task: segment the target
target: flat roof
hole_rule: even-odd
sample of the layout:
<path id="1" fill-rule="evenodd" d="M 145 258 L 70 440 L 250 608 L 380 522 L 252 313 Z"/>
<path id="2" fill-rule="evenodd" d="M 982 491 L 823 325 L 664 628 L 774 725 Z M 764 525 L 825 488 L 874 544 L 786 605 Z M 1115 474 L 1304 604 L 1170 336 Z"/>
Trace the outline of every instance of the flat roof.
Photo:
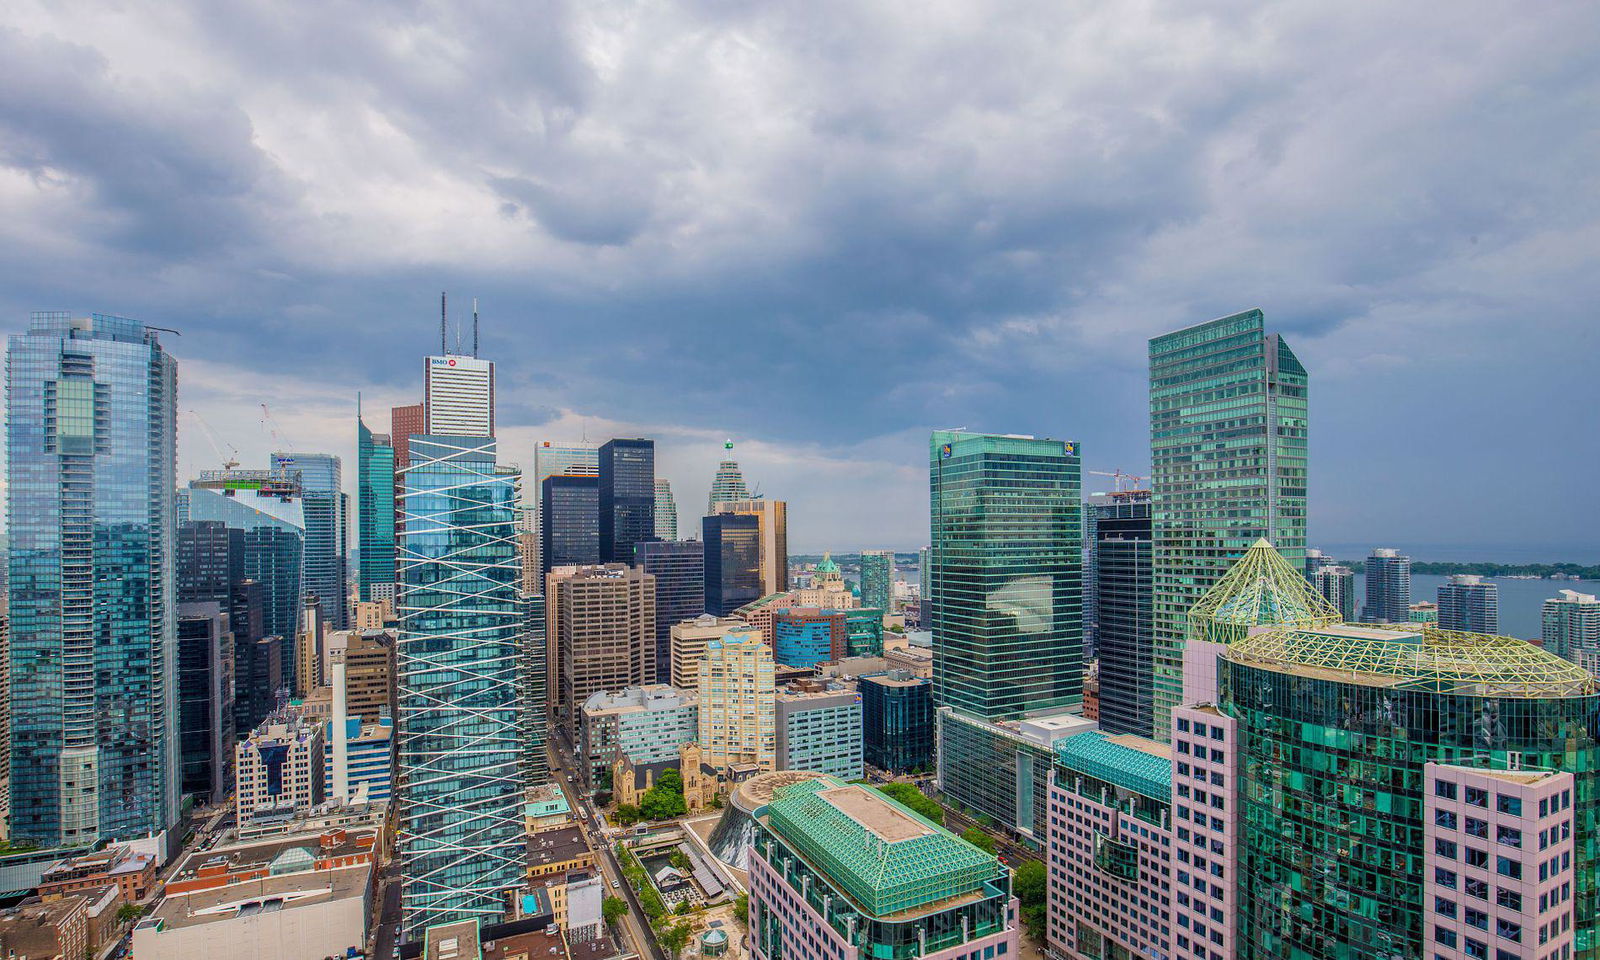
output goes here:
<path id="1" fill-rule="evenodd" d="M 265 877 L 219 887 L 165 896 L 150 915 L 172 929 L 197 926 L 233 919 L 243 914 L 276 910 L 289 910 L 299 906 L 366 896 L 372 867 L 369 862 L 346 867 Z"/>
<path id="2" fill-rule="evenodd" d="M 818 791 L 818 795 L 886 842 L 896 842 L 929 835 L 934 831 L 898 810 L 878 793 L 855 784 Z"/>

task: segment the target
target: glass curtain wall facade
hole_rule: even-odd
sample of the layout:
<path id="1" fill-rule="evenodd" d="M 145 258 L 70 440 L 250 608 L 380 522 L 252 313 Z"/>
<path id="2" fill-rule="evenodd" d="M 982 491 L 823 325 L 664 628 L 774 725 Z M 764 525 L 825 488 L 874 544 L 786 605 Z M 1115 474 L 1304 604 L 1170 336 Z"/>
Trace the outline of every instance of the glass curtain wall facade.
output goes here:
<path id="1" fill-rule="evenodd" d="M 702 520 L 705 557 L 705 612 L 714 616 L 727 616 L 740 607 L 764 596 L 760 565 L 760 536 L 759 517 L 753 514 L 720 514 L 706 517 Z"/>
<path id="2" fill-rule="evenodd" d="M 1365 560 L 1365 598 L 1361 620 L 1371 623 L 1405 623 L 1410 621 L 1411 589 L 1411 558 L 1389 548 L 1378 548 Z"/>
<path id="3" fill-rule="evenodd" d="M 862 702 L 862 723 L 865 761 L 872 766 L 891 773 L 924 772 L 932 767 L 934 750 L 934 713 L 931 681 L 925 678 L 917 678 L 904 671 L 892 671 L 885 675 L 864 677 L 857 683 Z"/>
<path id="4" fill-rule="evenodd" d="M 860 567 L 861 577 L 860 596 L 861 606 L 886 611 L 891 609 L 894 574 L 894 556 L 892 551 L 876 550 L 863 550 L 860 556 Z"/>
<path id="5" fill-rule="evenodd" d="M 1335 565 L 1324 565 L 1317 568 L 1311 576 L 1311 582 L 1320 594 L 1339 610 L 1342 618 L 1347 622 L 1354 622 L 1356 618 L 1354 579 L 1354 572 L 1347 567 Z"/>
<path id="6" fill-rule="evenodd" d="M 405 526 L 399 537 L 398 743 L 400 816 L 397 848 L 405 869 L 401 895 L 403 937 L 416 938 L 430 923 L 467 917 L 498 918 L 506 909 L 505 891 L 523 880 L 525 867 L 521 774 L 525 761 L 521 709 L 527 690 L 520 673 L 526 663 L 525 622 L 517 547 L 517 477 L 496 468 L 493 438 L 419 435 L 410 438 L 410 462 L 401 470 Z"/>
<path id="7" fill-rule="evenodd" d="M 655 676 L 664 679 L 671 674 L 671 629 L 675 625 L 702 615 L 705 611 L 705 552 L 703 543 L 691 541 L 655 541 L 636 544 L 636 565 L 655 578 L 656 613 Z"/>
<path id="8" fill-rule="evenodd" d="M 392 590 L 395 583 L 395 450 L 388 435 L 374 433 L 358 418 L 358 460 L 359 598 L 363 601 L 374 601 L 373 585 L 381 585 L 379 595 Z"/>
<path id="9" fill-rule="evenodd" d="M 1182 699 L 1185 613 L 1257 539 L 1267 538 L 1298 569 L 1303 567 L 1306 539 L 1308 374 L 1280 335 L 1266 333 L 1260 310 L 1251 310 L 1153 338 L 1149 344 L 1153 513 L 1154 735 L 1163 741 L 1170 737 L 1170 712 Z"/>
<path id="10" fill-rule="evenodd" d="M 931 451 L 933 636 L 935 702 L 985 719 L 1014 719 L 1027 713 L 1079 705 L 1082 679 L 1081 568 L 1082 506 L 1080 488 L 1081 465 L 1076 445 L 1065 441 L 940 431 L 933 434 Z"/>
<path id="11" fill-rule="evenodd" d="M 175 415 L 177 366 L 151 329 L 134 320 L 98 315 L 82 318 L 54 312 L 33 314 L 27 332 L 9 338 L 7 356 L 11 766 L 11 837 L 45 846 L 74 845 L 160 833 L 178 821 L 175 570 L 176 490 Z"/>
<path id="12" fill-rule="evenodd" d="M 1151 736 L 1153 732 L 1153 632 L 1151 502 L 1149 491 L 1131 491 L 1092 499 L 1089 505 L 1096 566 L 1087 592 L 1094 596 L 1098 622 L 1096 643 L 1099 668 L 1101 729 L 1109 733 Z"/>
<path id="13" fill-rule="evenodd" d="M 633 563 L 634 559 L 634 544 L 655 539 L 655 521 L 654 442 L 646 439 L 614 439 L 601 446 L 599 453 L 599 546 L 601 562 Z"/>
<path id="14" fill-rule="evenodd" d="M 304 594 L 313 594 L 320 600 L 324 618 L 332 630 L 348 629 L 348 538 L 347 499 L 342 490 L 342 472 L 340 458 L 327 454 L 296 454 L 274 454 L 274 460 L 292 471 L 299 470 L 306 530 L 302 589 Z"/>
<path id="15" fill-rule="evenodd" d="M 557 566 L 594 565 L 599 562 L 598 517 L 598 479 L 592 476 L 556 475 L 543 479 L 541 486 L 540 532 L 541 544 L 541 579 Z"/>
<path id="16" fill-rule="evenodd" d="M 1441 629 L 1495 634 L 1499 634 L 1498 601 L 1498 586 L 1475 575 L 1455 575 L 1437 589 L 1438 623 Z"/>

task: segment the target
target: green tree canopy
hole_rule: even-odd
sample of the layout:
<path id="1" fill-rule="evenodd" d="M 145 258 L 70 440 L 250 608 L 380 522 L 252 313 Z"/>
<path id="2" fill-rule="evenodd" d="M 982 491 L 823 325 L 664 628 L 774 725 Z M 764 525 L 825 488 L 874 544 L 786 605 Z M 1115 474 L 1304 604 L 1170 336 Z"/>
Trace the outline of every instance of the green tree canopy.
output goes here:
<path id="1" fill-rule="evenodd" d="M 977 827 L 973 826 L 963 831 L 960 838 L 992 855 L 997 852 L 997 844 L 994 838 Z"/>
<path id="2" fill-rule="evenodd" d="M 608 925 L 613 924 L 623 916 L 627 914 L 629 910 L 627 903 L 623 898 L 614 896 L 606 896 L 603 901 L 603 918 Z"/>
<path id="3" fill-rule="evenodd" d="M 942 808 L 934 801 L 922 794 L 915 786 L 905 783 L 890 783 L 877 787 L 879 791 L 907 806 L 920 815 L 940 825 L 944 825 L 944 816 Z"/>

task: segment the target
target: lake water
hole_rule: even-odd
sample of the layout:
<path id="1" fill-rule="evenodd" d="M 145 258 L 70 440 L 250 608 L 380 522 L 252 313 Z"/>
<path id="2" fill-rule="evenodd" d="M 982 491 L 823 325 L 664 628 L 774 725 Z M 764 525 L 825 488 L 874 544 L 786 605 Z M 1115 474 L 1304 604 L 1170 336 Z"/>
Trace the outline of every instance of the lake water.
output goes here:
<path id="1" fill-rule="evenodd" d="M 1525 639 L 1538 639 L 1542 634 L 1541 615 L 1543 602 L 1558 595 L 1559 590 L 1568 589 L 1587 594 L 1600 594 L 1600 582 L 1588 581 L 1525 580 L 1501 578 L 1485 578 L 1498 587 L 1500 633 Z M 1412 602 L 1437 602 L 1437 589 L 1449 579 L 1443 576 L 1412 574 Z M 1356 574 L 1357 615 L 1364 600 L 1364 575 Z"/>

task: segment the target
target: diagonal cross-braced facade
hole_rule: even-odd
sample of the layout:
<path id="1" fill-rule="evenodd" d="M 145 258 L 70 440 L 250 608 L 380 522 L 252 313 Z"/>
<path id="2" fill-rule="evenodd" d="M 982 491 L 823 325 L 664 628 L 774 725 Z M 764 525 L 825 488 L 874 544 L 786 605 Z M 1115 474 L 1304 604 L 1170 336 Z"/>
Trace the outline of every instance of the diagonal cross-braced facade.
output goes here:
<path id="1" fill-rule="evenodd" d="M 407 464 L 401 469 L 403 527 L 398 537 L 400 639 L 398 644 L 400 853 L 405 868 L 402 892 L 403 928 L 410 937 L 434 922 L 478 916 L 491 922 L 505 912 L 506 891 L 522 878 L 523 862 L 518 726 L 518 674 L 523 617 L 516 535 L 516 473 L 497 469 L 492 437 L 411 436 Z"/>

